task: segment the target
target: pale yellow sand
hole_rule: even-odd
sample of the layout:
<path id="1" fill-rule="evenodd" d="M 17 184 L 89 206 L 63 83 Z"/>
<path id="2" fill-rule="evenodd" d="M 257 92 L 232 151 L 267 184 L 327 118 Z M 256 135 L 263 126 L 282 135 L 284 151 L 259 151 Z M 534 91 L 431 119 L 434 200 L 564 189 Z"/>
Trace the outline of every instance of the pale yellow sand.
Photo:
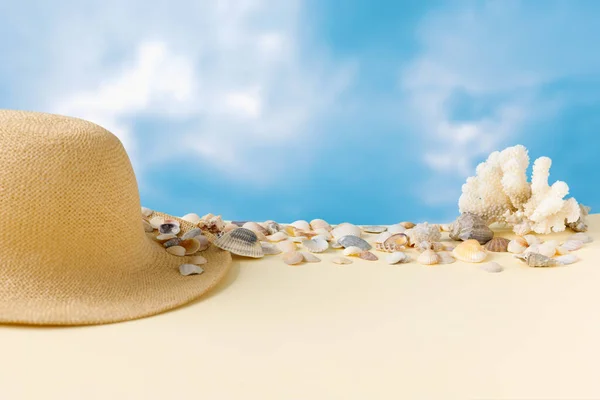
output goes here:
<path id="1" fill-rule="evenodd" d="M 600 215 L 593 215 L 589 234 L 596 240 L 575 253 L 583 260 L 573 265 L 549 269 L 532 269 L 507 254 L 491 256 L 507 268 L 503 273 L 483 273 L 476 264 L 456 264 L 426 267 L 415 263 L 392 266 L 383 261 L 369 262 L 355 259 L 352 265 L 338 266 L 326 261 L 339 253 L 329 250 L 322 263 L 287 266 L 275 255 L 257 261 L 237 258 L 227 281 L 202 301 L 166 314 L 127 323 L 85 328 L 40 328 L 0 327 L 0 398 L 89 399 L 280 399 L 583 399 L 600 398 Z"/>

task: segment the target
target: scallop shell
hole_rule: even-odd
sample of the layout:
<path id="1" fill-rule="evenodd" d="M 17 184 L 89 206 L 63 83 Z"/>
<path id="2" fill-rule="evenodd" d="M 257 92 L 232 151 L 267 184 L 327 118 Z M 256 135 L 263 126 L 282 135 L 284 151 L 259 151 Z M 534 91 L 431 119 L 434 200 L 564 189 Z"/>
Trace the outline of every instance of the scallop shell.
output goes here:
<path id="1" fill-rule="evenodd" d="M 403 221 L 405 222 L 401 222 L 398 224 L 402 226 L 406 229 L 410 229 L 415 227 L 416 225 L 414 223 L 407 221 Z"/>
<path id="2" fill-rule="evenodd" d="M 167 248 L 174 246 L 177 246 L 181 244 L 182 240 L 182 239 L 178 237 L 174 237 L 164 242 L 163 245 L 166 249 Z"/>
<path id="3" fill-rule="evenodd" d="M 334 257 L 331 261 L 336 264 L 342 265 L 351 264 L 352 262 L 353 261 L 349 259 L 344 257 Z"/>
<path id="4" fill-rule="evenodd" d="M 358 254 L 359 258 L 369 261 L 377 261 L 378 259 L 378 257 L 374 254 L 368 251 L 369 250 L 363 250 L 359 255 Z"/>
<path id="5" fill-rule="evenodd" d="M 276 245 L 272 243 L 266 242 L 261 242 L 261 244 L 262 250 L 264 255 L 274 255 L 282 253 L 282 250 Z"/>
<path id="6" fill-rule="evenodd" d="M 384 243 L 385 241 L 386 240 L 393 235 L 390 231 L 387 231 L 380 234 L 375 238 L 374 242 L 377 243 Z"/>
<path id="7" fill-rule="evenodd" d="M 462 213 L 452 225 L 452 229 L 449 235 L 451 239 L 464 241 L 466 240 L 473 239 L 477 240 L 480 244 L 485 244 L 493 238 L 494 234 L 483 218 L 473 213 Z"/>
<path id="8" fill-rule="evenodd" d="M 182 220 L 189 222 L 193 224 L 196 224 L 201 221 L 201 217 L 197 214 L 193 213 L 189 213 L 181 217 Z"/>
<path id="9" fill-rule="evenodd" d="M 372 247 L 367 241 L 357 236 L 351 235 L 347 235 L 338 238 L 337 242 L 343 246 L 347 248 L 347 247 L 354 246 L 361 248 L 363 250 L 370 250 Z"/>
<path id="10" fill-rule="evenodd" d="M 510 242 L 510 240 L 506 238 L 500 237 L 494 237 L 488 242 L 484 245 L 484 248 L 489 251 L 494 252 L 507 252 L 508 250 L 508 245 Z"/>
<path id="11" fill-rule="evenodd" d="M 507 251 L 511 253 L 517 254 L 521 254 L 522 253 L 528 248 L 528 244 L 526 240 L 521 237 L 517 237 L 517 238 L 510 241 L 507 246 Z"/>
<path id="12" fill-rule="evenodd" d="M 268 236 L 267 235 L 267 240 L 273 242 L 279 242 L 288 239 L 288 235 L 285 233 L 281 231 L 280 231 L 278 232 L 277 232 Z"/>
<path id="13" fill-rule="evenodd" d="M 525 261 L 528 266 L 533 267 L 551 267 L 555 266 L 562 265 L 560 262 L 555 259 L 542 255 L 538 253 L 531 252 L 526 254 L 520 255 L 515 255 L 514 257 Z"/>
<path id="14" fill-rule="evenodd" d="M 300 252 L 296 251 L 292 251 L 292 252 L 283 253 L 282 258 L 285 263 L 289 265 L 295 265 L 299 264 L 304 261 L 304 257 L 303 256 Z"/>
<path id="15" fill-rule="evenodd" d="M 395 224 L 390 226 L 389 226 L 387 230 L 390 234 L 403 233 L 406 231 L 406 228 L 403 226 L 399 224 Z"/>
<path id="16" fill-rule="evenodd" d="M 149 209 L 150 208 L 144 207 L 142 205 L 141 210 L 141 214 L 146 217 L 148 217 L 153 214 L 153 210 Z"/>
<path id="17" fill-rule="evenodd" d="M 394 234 L 387 239 L 382 243 L 376 243 L 376 249 L 380 251 L 391 252 L 400 251 L 405 249 L 408 244 L 408 237 L 403 233 L 397 233 L 399 234 Z"/>
<path id="18" fill-rule="evenodd" d="M 432 250 L 425 250 L 425 251 L 421 253 L 417 259 L 417 262 L 423 265 L 431 265 L 438 264 L 440 260 L 440 258 L 437 253 Z"/>
<path id="19" fill-rule="evenodd" d="M 393 252 L 393 253 L 386 255 L 385 261 L 389 264 L 407 263 L 410 259 L 408 255 L 406 253 L 402 252 Z"/>
<path id="20" fill-rule="evenodd" d="M 264 228 L 266 229 L 268 234 L 272 235 L 275 234 L 283 229 L 280 224 L 274 221 L 270 220 L 269 221 L 265 221 L 263 224 Z"/>
<path id="21" fill-rule="evenodd" d="M 344 249 L 343 254 L 347 256 L 357 256 L 364 251 L 362 248 L 355 246 L 349 246 Z"/>
<path id="22" fill-rule="evenodd" d="M 190 257 L 189 261 L 191 264 L 202 265 L 207 263 L 208 262 L 206 258 L 200 255 L 196 255 L 191 257 Z"/>
<path id="23" fill-rule="evenodd" d="M 153 232 L 154 230 L 150 223 L 144 220 L 142 220 L 142 222 L 144 229 L 145 232 Z"/>
<path id="24" fill-rule="evenodd" d="M 166 250 L 168 253 L 173 255 L 182 257 L 185 256 L 186 249 L 184 247 L 180 246 L 170 246 L 172 247 L 168 247 Z"/>
<path id="25" fill-rule="evenodd" d="M 326 235 L 320 234 L 310 238 L 315 240 L 319 239 L 320 240 L 324 240 L 328 242 L 333 239 L 331 236 L 332 235 Z"/>
<path id="26" fill-rule="evenodd" d="M 541 244 L 542 242 L 542 240 L 536 236 L 532 234 L 527 234 L 529 235 L 524 235 L 523 237 L 526 241 L 529 246 L 536 244 Z"/>
<path id="27" fill-rule="evenodd" d="M 333 237 L 330 232 L 323 228 L 319 228 L 315 230 L 312 232 L 316 235 L 312 237 L 314 238 L 320 237 L 326 240 L 327 241 L 329 241 L 333 239 Z"/>
<path id="28" fill-rule="evenodd" d="M 321 260 L 321 259 L 312 253 L 305 251 L 300 251 L 301 255 L 302 254 L 304 261 L 313 263 L 316 262 L 320 262 Z"/>
<path id="29" fill-rule="evenodd" d="M 584 246 L 584 242 L 579 240 L 566 240 L 561 246 L 565 249 L 572 251 L 578 250 Z"/>
<path id="30" fill-rule="evenodd" d="M 347 224 L 341 224 L 334 228 L 331 232 L 332 235 L 336 240 L 342 237 L 350 235 L 361 237 L 362 231 L 357 225 Z"/>
<path id="31" fill-rule="evenodd" d="M 328 231 L 331 231 L 332 227 L 329 223 L 322 219 L 313 219 L 310 223 L 310 228 L 315 231 L 320 229 L 324 229 Z"/>
<path id="32" fill-rule="evenodd" d="M 321 238 L 314 238 L 312 239 L 303 241 L 302 243 L 305 249 L 306 248 L 309 252 L 314 253 L 320 253 L 328 249 L 329 247 L 329 243 L 325 240 Z"/>
<path id="33" fill-rule="evenodd" d="M 201 229 L 199 228 L 193 228 L 181 236 L 181 239 L 185 240 L 199 236 L 203 234 Z"/>
<path id="34" fill-rule="evenodd" d="M 155 237 L 155 239 L 158 241 L 163 243 L 169 240 L 178 237 L 174 234 L 160 234 Z"/>
<path id="35" fill-rule="evenodd" d="M 388 228 L 384 226 L 377 226 L 371 225 L 369 226 L 364 226 L 362 227 L 363 231 L 367 232 L 368 233 L 380 233 L 385 232 Z"/>
<path id="36" fill-rule="evenodd" d="M 563 255 L 556 257 L 555 256 L 555 260 L 559 262 L 564 265 L 566 265 L 574 263 L 578 261 L 578 257 L 576 255 L 572 254 L 565 254 L 567 255 Z"/>
<path id="37" fill-rule="evenodd" d="M 200 274 L 204 272 L 204 269 L 197 265 L 193 264 L 183 264 L 179 266 L 179 268 L 180 274 L 184 276 Z"/>
<path id="38" fill-rule="evenodd" d="M 441 239 L 441 233 L 439 229 L 438 225 L 430 224 L 426 222 L 415 225 L 413 228 L 411 228 L 406 230 L 405 233 L 409 239 L 409 244 L 412 246 L 424 241 L 435 242 L 439 242 Z"/>
<path id="39" fill-rule="evenodd" d="M 250 230 L 257 234 L 262 234 L 263 236 L 269 234 L 268 230 L 256 222 L 250 221 L 243 223 L 242 227 Z"/>
<path id="40" fill-rule="evenodd" d="M 465 262 L 476 263 L 482 262 L 487 256 L 487 254 L 484 249 L 479 242 L 475 239 L 468 239 L 458 245 L 452 252 L 453 256 L 457 259 Z"/>
<path id="41" fill-rule="evenodd" d="M 292 222 L 290 225 L 294 227 L 303 231 L 310 231 L 311 229 L 310 223 L 304 220 L 299 220 Z"/>
<path id="42" fill-rule="evenodd" d="M 493 273 L 502 272 L 504 269 L 501 265 L 496 262 L 488 262 L 480 265 L 480 268 L 485 271 Z"/>
<path id="43" fill-rule="evenodd" d="M 570 236 L 567 240 L 573 240 L 582 241 L 584 244 L 593 242 L 593 238 L 587 234 L 582 232 L 580 232 Z"/>
<path id="44" fill-rule="evenodd" d="M 210 243 L 207 237 L 203 235 L 199 235 L 201 236 L 196 236 L 195 239 L 200 243 L 200 247 L 198 251 L 203 251 L 207 249 L 209 247 Z"/>
<path id="45" fill-rule="evenodd" d="M 186 250 L 186 255 L 190 255 L 195 253 L 199 251 L 201 247 L 201 243 L 195 238 L 190 238 L 180 241 L 180 246 L 184 247 Z"/>
<path id="46" fill-rule="evenodd" d="M 450 264 L 456 262 L 456 260 L 451 251 L 441 251 L 437 253 L 439 257 L 439 264 Z"/>
<path id="47" fill-rule="evenodd" d="M 149 222 L 154 229 L 158 229 L 164 222 L 164 218 L 160 216 L 155 216 L 149 220 Z"/>
<path id="48" fill-rule="evenodd" d="M 234 254 L 247 257 L 258 258 L 263 257 L 262 247 L 255 233 L 249 229 L 243 228 L 239 228 L 232 231 L 225 233 L 214 241 L 214 245 L 224 250 L 226 250 Z"/>
<path id="49" fill-rule="evenodd" d="M 282 252 L 289 252 L 294 251 L 297 249 L 296 245 L 293 241 L 289 240 L 285 240 L 278 243 L 277 246 Z"/>

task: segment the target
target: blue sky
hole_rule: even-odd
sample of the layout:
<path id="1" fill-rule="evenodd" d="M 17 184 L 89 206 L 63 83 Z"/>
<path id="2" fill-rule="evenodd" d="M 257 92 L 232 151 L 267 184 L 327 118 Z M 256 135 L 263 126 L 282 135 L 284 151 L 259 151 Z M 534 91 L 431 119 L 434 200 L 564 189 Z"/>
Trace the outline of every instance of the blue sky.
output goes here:
<path id="1" fill-rule="evenodd" d="M 0 2 L 0 34 L 9 40 L 0 41 L 0 107 L 61 113 L 88 119 L 107 128 L 120 138 L 129 154 L 138 179 L 142 205 L 177 215 L 211 212 L 232 219 L 293 221 L 321 217 L 333 222 L 392 223 L 404 220 L 448 221 L 455 217 L 462 184 L 489 152 L 519 143 L 528 147 L 531 159 L 544 155 L 553 158 L 550 180 L 566 180 L 574 197 L 596 210 L 600 208 L 600 188 L 596 173 L 600 168 L 600 52 L 596 51 L 600 33 L 600 1 L 414 1 L 254 0 L 234 1 L 150 0 L 77 2 L 55 1 Z"/>

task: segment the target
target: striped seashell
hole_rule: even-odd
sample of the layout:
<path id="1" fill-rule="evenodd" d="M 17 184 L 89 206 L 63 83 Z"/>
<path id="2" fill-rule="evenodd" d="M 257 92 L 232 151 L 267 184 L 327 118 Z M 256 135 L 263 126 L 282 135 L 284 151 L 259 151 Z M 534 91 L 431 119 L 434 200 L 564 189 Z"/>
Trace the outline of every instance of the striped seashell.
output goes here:
<path id="1" fill-rule="evenodd" d="M 367 241 L 357 236 L 351 235 L 346 235 L 338 238 L 337 242 L 346 248 L 351 247 L 358 247 L 364 250 L 370 250 L 372 247 Z"/>
<path id="2" fill-rule="evenodd" d="M 272 243 L 266 242 L 261 242 L 261 245 L 263 252 L 264 255 L 274 255 L 282 253 L 282 250 L 276 245 Z"/>
<path id="3" fill-rule="evenodd" d="M 376 243 L 376 249 L 381 251 L 390 252 L 401 251 L 405 249 L 408 244 L 408 236 L 403 233 L 398 233 L 391 236 L 382 243 Z"/>
<path id="4" fill-rule="evenodd" d="M 329 248 L 329 244 L 325 239 L 319 238 L 314 238 L 312 239 L 303 241 L 302 244 L 306 250 L 307 250 L 312 253 L 320 253 L 328 249 Z"/>
<path id="5" fill-rule="evenodd" d="M 574 251 L 579 249 L 583 247 L 584 246 L 584 242 L 579 240 L 566 240 L 561 246 L 566 249 L 570 251 Z"/>
<path id="6" fill-rule="evenodd" d="M 456 262 L 456 260 L 451 251 L 441 251 L 436 253 L 438 254 L 440 261 L 439 259 L 439 264 L 450 264 Z"/>
<path id="7" fill-rule="evenodd" d="M 322 219 L 314 219 L 310 221 L 310 228 L 315 231 L 321 229 L 323 229 L 327 231 L 331 231 L 332 229 L 331 225 L 329 223 Z"/>
<path id="8" fill-rule="evenodd" d="M 258 258 L 263 257 L 264 254 L 260 243 L 256 234 L 252 231 L 241 227 L 232 231 L 225 233 L 214 241 L 214 245 L 222 249 L 230 252 L 234 254 L 246 257 Z"/>
<path id="9" fill-rule="evenodd" d="M 421 253 L 417 259 L 417 262 L 423 265 L 431 265 L 438 264 L 440 260 L 440 258 L 438 254 L 432 250 L 425 250 L 425 251 Z"/>
<path id="10" fill-rule="evenodd" d="M 406 253 L 402 252 L 394 252 L 388 255 L 387 255 L 385 259 L 388 264 L 392 264 L 405 263 L 409 261 L 410 259 L 408 255 Z"/>
<path id="11" fill-rule="evenodd" d="M 560 262 L 555 259 L 548 257 L 538 253 L 531 252 L 526 254 L 517 255 L 513 256 L 522 260 L 529 266 L 532 267 L 551 267 L 555 266 L 562 265 Z"/>
<path id="12" fill-rule="evenodd" d="M 360 258 L 369 261 L 377 261 L 378 259 L 378 257 L 374 254 L 368 251 L 369 250 L 364 250 L 357 256 Z"/>
<path id="13" fill-rule="evenodd" d="M 510 242 L 510 240 L 506 238 L 500 237 L 494 237 L 488 242 L 484 245 L 484 248 L 489 251 L 494 252 L 507 252 L 508 250 L 508 245 Z"/>
<path id="14" fill-rule="evenodd" d="M 341 265 L 351 264 L 352 262 L 353 261 L 349 259 L 344 257 L 334 257 L 332 260 L 333 263 Z"/>
<path id="15" fill-rule="evenodd" d="M 478 263 L 483 261 L 487 256 L 487 254 L 484 249 L 479 242 L 475 239 L 468 239 L 458 245 L 452 252 L 453 256 L 457 259 L 465 262 L 474 263 Z"/>

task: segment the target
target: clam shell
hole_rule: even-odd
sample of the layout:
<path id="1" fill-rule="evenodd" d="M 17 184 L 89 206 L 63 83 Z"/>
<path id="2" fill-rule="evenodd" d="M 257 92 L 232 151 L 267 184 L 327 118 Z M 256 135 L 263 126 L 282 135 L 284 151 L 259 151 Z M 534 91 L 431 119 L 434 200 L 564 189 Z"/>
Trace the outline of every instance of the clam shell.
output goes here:
<path id="1" fill-rule="evenodd" d="M 376 243 L 376 249 L 380 251 L 391 252 L 400 251 L 405 249 L 408 244 L 408 238 L 406 234 L 402 233 L 398 233 L 391 236 L 382 243 Z"/>
<path id="2" fill-rule="evenodd" d="M 484 248 L 489 251 L 494 252 L 507 252 L 508 250 L 508 245 L 510 242 L 510 240 L 506 238 L 500 237 L 494 237 L 488 242 L 484 245 Z"/>
<path id="3" fill-rule="evenodd" d="M 328 231 L 328 232 L 332 230 L 332 228 L 330 224 L 324 220 L 322 219 L 314 219 L 310 221 L 310 228 L 315 231 L 320 229 L 324 229 Z"/>
<path id="4" fill-rule="evenodd" d="M 346 248 L 349 247 L 353 246 L 361 248 L 363 250 L 370 250 L 372 247 L 367 241 L 357 236 L 351 235 L 347 235 L 338 238 L 337 242 Z"/>
<path id="5" fill-rule="evenodd" d="M 377 261 L 378 259 L 378 257 L 374 254 L 368 251 L 369 250 L 364 250 L 357 256 L 360 258 L 369 261 Z"/>
<path id="6" fill-rule="evenodd" d="M 281 225 L 274 221 L 268 220 L 270 221 L 265 221 L 263 224 L 264 228 L 267 230 L 267 234 L 271 235 L 275 234 L 283 229 Z"/>
<path id="7" fill-rule="evenodd" d="M 404 222 L 400 222 L 399 225 L 403 226 L 406 229 L 410 229 L 415 227 L 416 226 L 413 222 L 405 221 Z"/>
<path id="8" fill-rule="evenodd" d="M 352 263 L 352 260 L 349 259 L 344 257 L 334 257 L 331 261 L 336 264 L 343 265 Z"/>
<path id="9" fill-rule="evenodd" d="M 311 227 L 308 221 L 302 220 L 299 220 L 292 222 L 290 225 L 300 230 L 305 231 L 310 231 L 311 229 Z"/>
<path id="10" fill-rule="evenodd" d="M 199 251 L 201 247 L 201 243 L 195 238 L 190 238 L 180 241 L 180 246 L 184 247 L 186 250 L 186 255 L 190 255 L 195 253 Z"/>
<path id="11" fill-rule="evenodd" d="M 557 246 L 556 249 L 556 255 L 562 256 L 560 255 L 565 255 L 569 254 L 569 250 L 561 246 Z"/>
<path id="12" fill-rule="evenodd" d="M 332 241 L 330 245 L 331 247 L 335 249 L 340 249 L 344 247 L 336 241 Z"/>
<path id="13" fill-rule="evenodd" d="M 273 242 L 277 242 L 282 241 L 288 239 L 288 235 L 285 233 L 281 231 L 277 232 L 268 236 L 267 235 L 267 240 Z"/>
<path id="14" fill-rule="evenodd" d="M 408 255 L 406 253 L 402 252 L 393 252 L 390 254 L 386 255 L 385 261 L 389 264 L 407 263 L 410 259 Z"/>
<path id="15" fill-rule="evenodd" d="M 578 257 L 576 255 L 572 254 L 565 254 L 567 255 L 563 255 L 556 257 L 555 256 L 555 260 L 564 265 L 566 265 L 574 263 L 578 261 Z"/>
<path id="16" fill-rule="evenodd" d="M 305 251 L 300 251 L 301 255 L 302 254 L 304 261 L 309 262 L 320 262 L 321 260 L 320 258 L 313 254 L 309 252 Z"/>
<path id="17" fill-rule="evenodd" d="M 182 240 L 182 239 L 178 237 L 174 237 L 174 238 L 168 240 L 163 243 L 163 245 L 166 249 L 167 248 L 174 246 L 177 246 L 181 244 Z"/>
<path id="18" fill-rule="evenodd" d="M 542 255 L 538 253 L 530 252 L 530 253 L 519 255 L 515 255 L 514 257 L 525 261 L 528 266 L 533 267 L 551 267 L 555 266 L 562 265 L 560 262 L 555 259 Z"/>
<path id="19" fill-rule="evenodd" d="M 166 250 L 168 253 L 173 255 L 182 257 L 185 256 L 186 249 L 184 247 L 180 246 L 170 246 L 172 247 L 168 247 Z"/>
<path id="20" fill-rule="evenodd" d="M 206 258 L 200 255 L 196 255 L 191 257 L 190 256 L 189 263 L 198 265 L 202 265 L 207 263 L 208 262 Z"/>
<path id="21" fill-rule="evenodd" d="M 527 234 L 529 235 L 524 235 L 523 237 L 526 241 L 529 246 L 536 244 L 541 244 L 542 242 L 542 240 L 536 236 L 532 234 Z"/>
<path id="22" fill-rule="evenodd" d="M 146 207 L 141 206 L 141 214 L 146 217 L 149 217 L 153 212 L 154 211 Z"/>
<path id="23" fill-rule="evenodd" d="M 209 247 L 210 243 L 207 237 L 202 235 L 200 236 L 196 236 L 195 239 L 200 243 L 200 247 L 198 251 L 203 251 L 207 249 Z"/>
<path id="24" fill-rule="evenodd" d="M 197 236 L 199 236 L 203 234 L 201 229 L 199 228 L 193 228 L 182 235 L 181 238 L 182 239 L 184 240 L 196 237 Z"/>
<path id="25" fill-rule="evenodd" d="M 499 264 L 496 262 L 488 262 L 480 265 L 480 269 L 484 270 L 484 271 L 493 273 L 502 272 L 504 268 Z"/>
<path id="26" fill-rule="evenodd" d="M 452 252 L 453 256 L 457 259 L 465 262 L 476 263 L 482 262 L 487 256 L 487 254 L 484 249 L 479 242 L 475 239 L 468 239 L 458 245 Z"/>
<path id="27" fill-rule="evenodd" d="M 553 257 L 556 253 L 556 247 L 557 247 L 554 243 L 548 242 L 546 242 L 539 245 L 538 246 L 537 252 L 548 257 Z"/>
<path id="28" fill-rule="evenodd" d="M 179 266 L 179 268 L 180 274 L 184 276 L 200 274 L 204 272 L 204 269 L 197 265 L 193 264 L 183 264 Z"/>
<path id="29" fill-rule="evenodd" d="M 223 231 L 224 233 L 227 232 L 231 231 L 238 228 L 239 227 L 235 224 L 231 223 L 228 223 L 224 226 Z"/>
<path id="30" fill-rule="evenodd" d="M 314 238 L 312 239 L 303 241 L 302 244 L 309 252 L 314 253 L 320 253 L 328 249 L 329 247 L 329 243 L 325 240 L 321 238 Z"/>
<path id="31" fill-rule="evenodd" d="M 346 247 L 343 251 L 343 254 L 347 256 L 357 256 L 364 251 L 366 251 L 361 248 L 356 246 L 348 246 L 350 247 Z"/>
<path id="32" fill-rule="evenodd" d="M 560 246 L 570 251 L 574 251 L 579 249 L 583 247 L 584 246 L 584 242 L 579 240 L 567 240 Z"/>
<path id="33" fill-rule="evenodd" d="M 292 251 L 292 252 L 283 253 L 282 258 L 285 263 L 289 265 L 295 265 L 299 264 L 304 261 L 304 257 L 303 256 L 300 252 L 296 251 Z"/>
<path id="34" fill-rule="evenodd" d="M 450 264 L 456 262 L 456 260 L 451 251 L 441 251 L 437 253 L 439 257 L 439 264 Z"/>
<path id="35" fill-rule="evenodd" d="M 567 240 L 573 240 L 582 241 L 584 244 L 593 242 L 593 238 L 589 235 L 585 233 L 581 232 L 580 232 L 570 236 Z"/>
<path id="36" fill-rule="evenodd" d="M 233 254 L 247 257 L 258 258 L 263 257 L 262 247 L 255 233 L 249 229 L 243 228 L 239 228 L 232 231 L 225 233 L 214 241 L 214 245 Z"/>
<path id="37" fill-rule="evenodd" d="M 164 222 L 164 218 L 159 216 L 155 216 L 149 220 L 149 222 L 154 229 L 159 229 L 160 225 L 162 225 Z"/>
<path id="38" fill-rule="evenodd" d="M 368 226 L 364 226 L 362 227 L 363 231 L 367 232 L 368 233 L 380 233 L 385 232 L 388 228 L 384 226 L 378 226 L 370 225 Z"/>
<path id="39" fill-rule="evenodd" d="M 399 224 L 396 224 L 388 226 L 387 232 L 391 233 L 389 234 L 404 233 L 406 230 L 407 229 L 403 226 Z"/>
<path id="40" fill-rule="evenodd" d="M 327 241 L 329 241 L 333 239 L 333 237 L 330 232 L 323 228 L 319 228 L 315 230 L 312 232 L 316 234 L 317 235 L 313 236 L 313 239 L 318 237 L 322 238 Z"/>
<path id="41" fill-rule="evenodd" d="M 160 234 L 155 237 L 156 241 L 163 242 L 163 243 L 169 240 L 178 237 L 174 234 Z"/>
<path id="42" fill-rule="evenodd" d="M 526 240 L 520 237 L 517 238 L 509 241 L 508 245 L 507 246 L 507 251 L 514 254 L 520 254 L 524 252 L 528 247 L 528 244 Z"/>
<path id="43" fill-rule="evenodd" d="M 391 232 L 387 231 L 380 234 L 375 238 L 374 242 L 377 243 L 384 243 L 385 241 L 386 240 L 393 235 Z"/>
<path id="44" fill-rule="evenodd" d="M 283 253 L 295 251 L 297 249 L 296 245 L 297 244 L 290 240 L 287 240 L 277 243 L 277 246 Z"/>
<path id="45" fill-rule="evenodd" d="M 282 253 L 282 250 L 276 245 L 272 243 L 266 242 L 261 242 L 261 245 L 263 252 L 264 255 L 274 255 Z"/>
<path id="46" fill-rule="evenodd" d="M 193 224 L 196 224 L 201 221 L 201 217 L 198 214 L 194 213 L 189 213 L 181 217 L 182 220 L 189 222 Z"/>
<path id="47" fill-rule="evenodd" d="M 451 239 L 464 241 L 466 240 L 473 239 L 477 240 L 480 244 L 485 244 L 493 238 L 494 234 L 482 217 L 472 213 L 462 213 L 452 225 L 452 229 L 449 235 Z"/>
<path id="48" fill-rule="evenodd" d="M 142 222 L 144 229 L 145 232 L 153 232 L 154 230 L 150 223 L 144 220 L 142 220 Z"/>
<path id="49" fill-rule="evenodd" d="M 289 240 L 295 243 L 301 243 L 304 241 L 309 239 L 308 237 L 302 236 L 291 236 L 293 237 L 289 237 L 288 241 Z"/>
<path id="50" fill-rule="evenodd" d="M 250 221 L 243 223 L 242 227 L 250 230 L 258 234 L 267 235 L 269 234 L 268 230 L 256 222 Z"/>
<path id="51" fill-rule="evenodd" d="M 362 231 L 358 226 L 346 223 L 347 224 L 341 224 L 335 227 L 331 232 L 332 235 L 336 240 L 342 237 L 350 235 L 354 236 L 361 237 Z"/>
<path id="52" fill-rule="evenodd" d="M 417 259 L 417 262 L 423 265 L 431 265 L 438 264 L 440 260 L 440 258 L 437 253 L 432 250 L 425 250 L 425 251 L 421 253 Z"/>

